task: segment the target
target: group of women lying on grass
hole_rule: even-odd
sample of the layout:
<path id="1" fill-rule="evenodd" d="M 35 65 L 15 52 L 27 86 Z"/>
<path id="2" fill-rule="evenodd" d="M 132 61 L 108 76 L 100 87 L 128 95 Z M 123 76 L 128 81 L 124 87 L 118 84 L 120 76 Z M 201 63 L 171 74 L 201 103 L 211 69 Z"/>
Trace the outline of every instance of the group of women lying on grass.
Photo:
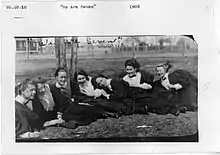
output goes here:
<path id="1" fill-rule="evenodd" d="M 181 112 L 184 113 L 187 111 L 194 111 L 197 109 L 197 105 L 195 101 L 197 89 L 197 79 L 186 70 L 176 70 L 170 73 L 169 71 L 172 66 L 169 61 L 163 64 L 157 65 L 156 69 L 159 79 L 154 81 L 154 75 L 153 75 L 146 71 L 139 69 L 139 63 L 133 58 L 125 61 L 125 73 L 119 78 L 112 79 L 100 74 L 95 77 L 91 77 L 84 70 L 78 70 L 73 80 L 71 80 L 70 87 L 67 86 L 67 71 L 63 68 L 58 68 L 55 73 L 56 82 L 50 84 L 46 84 L 46 81 L 41 78 L 34 80 L 27 79 L 16 86 L 15 110 L 16 132 L 16 137 L 19 138 L 38 137 L 40 130 L 49 126 L 60 126 L 68 128 L 75 128 L 78 126 L 87 125 L 101 118 L 105 118 L 112 117 L 117 118 L 123 115 L 140 114 L 147 114 L 151 112 L 164 115 L 169 113 L 178 116 Z"/>

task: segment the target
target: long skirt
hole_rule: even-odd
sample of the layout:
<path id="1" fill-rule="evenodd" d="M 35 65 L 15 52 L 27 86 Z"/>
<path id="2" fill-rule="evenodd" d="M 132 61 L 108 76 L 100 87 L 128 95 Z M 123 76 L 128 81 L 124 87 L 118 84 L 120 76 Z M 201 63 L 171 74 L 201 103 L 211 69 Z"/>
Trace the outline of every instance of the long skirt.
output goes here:
<path id="1" fill-rule="evenodd" d="M 91 123 L 92 122 L 96 121 L 98 119 L 103 117 L 103 115 L 105 112 L 104 110 L 98 107 L 93 106 L 89 105 L 82 105 L 75 103 L 71 103 L 68 108 L 64 111 L 62 118 L 66 121 L 73 121 L 77 122 L 78 125 L 87 125 Z"/>

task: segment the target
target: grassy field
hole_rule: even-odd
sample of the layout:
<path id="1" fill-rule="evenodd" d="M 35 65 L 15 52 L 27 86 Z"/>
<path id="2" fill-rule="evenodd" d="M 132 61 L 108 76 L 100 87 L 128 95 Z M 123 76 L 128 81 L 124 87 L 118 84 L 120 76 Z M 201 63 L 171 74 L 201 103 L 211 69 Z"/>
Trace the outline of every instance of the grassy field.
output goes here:
<path id="1" fill-rule="evenodd" d="M 169 114 L 167 115 L 158 115 L 151 113 L 148 115 L 138 115 L 124 116 L 118 119 L 109 118 L 107 119 L 101 119 L 86 126 L 82 126 L 75 129 L 67 129 L 60 127 L 50 127 L 42 131 L 42 137 L 51 139 L 68 138 L 90 138 L 123 137 L 134 137 L 175 136 L 179 136 L 195 134 L 198 130 L 198 116 L 197 112 L 187 112 L 176 117 Z M 110 77 L 114 77 L 124 69 L 124 64 L 125 60 L 131 57 L 133 53 L 112 53 L 106 54 L 102 53 L 95 56 L 95 59 L 88 55 L 79 55 L 78 66 L 86 70 L 89 74 L 94 75 L 103 72 Z M 53 73 L 55 69 L 56 60 L 54 55 L 31 55 L 29 59 L 26 59 L 25 55 L 17 54 L 16 57 L 16 81 L 19 81 L 25 78 L 32 78 L 40 76 L 46 77 L 53 80 Z M 140 62 L 141 68 L 154 73 L 154 69 L 156 64 L 165 62 L 166 60 L 170 60 L 174 65 L 173 69 L 180 68 L 188 70 L 197 77 L 198 65 L 198 60 L 197 53 L 187 53 L 183 56 L 182 52 L 180 53 L 140 53 L 142 52 L 136 54 L 136 59 Z M 138 126 L 146 125 L 147 126 L 138 128 Z M 69 61 L 69 55 L 67 57 Z"/>

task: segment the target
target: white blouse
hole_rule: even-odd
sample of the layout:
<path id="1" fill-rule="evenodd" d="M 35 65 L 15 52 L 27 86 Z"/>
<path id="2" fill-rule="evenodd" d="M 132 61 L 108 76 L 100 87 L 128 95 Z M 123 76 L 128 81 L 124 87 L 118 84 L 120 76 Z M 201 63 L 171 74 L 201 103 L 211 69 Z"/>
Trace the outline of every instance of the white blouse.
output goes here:
<path id="1" fill-rule="evenodd" d="M 79 85 L 80 91 L 82 93 L 87 95 L 88 96 L 92 96 L 97 97 L 101 96 L 101 90 L 99 89 L 94 89 L 94 87 L 91 82 L 92 78 L 90 76 L 88 81 L 85 81 L 87 82 L 83 85 Z"/>
<path id="2" fill-rule="evenodd" d="M 130 78 L 128 75 L 124 76 L 123 80 L 129 83 L 130 86 L 136 86 L 140 84 L 141 78 L 141 74 L 138 72 L 137 72 L 135 77 Z"/>
<path id="3" fill-rule="evenodd" d="M 168 90 L 170 89 L 169 84 L 170 86 L 170 82 L 168 77 L 169 73 L 166 73 L 162 79 L 161 77 L 161 82 L 162 86 Z"/>

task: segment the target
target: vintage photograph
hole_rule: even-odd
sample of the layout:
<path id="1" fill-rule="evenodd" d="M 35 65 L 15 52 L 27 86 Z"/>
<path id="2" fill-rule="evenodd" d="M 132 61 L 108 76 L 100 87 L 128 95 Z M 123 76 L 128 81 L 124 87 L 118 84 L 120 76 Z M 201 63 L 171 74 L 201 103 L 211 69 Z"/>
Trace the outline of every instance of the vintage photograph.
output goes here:
<path id="1" fill-rule="evenodd" d="M 14 40 L 16 45 L 15 76 L 15 140 L 17 143 L 22 142 L 199 142 L 198 131 L 198 45 L 192 35 L 139 35 L 125 36 L 52 36 L 48 37 L 42 36 L 15 37 Z"/>

